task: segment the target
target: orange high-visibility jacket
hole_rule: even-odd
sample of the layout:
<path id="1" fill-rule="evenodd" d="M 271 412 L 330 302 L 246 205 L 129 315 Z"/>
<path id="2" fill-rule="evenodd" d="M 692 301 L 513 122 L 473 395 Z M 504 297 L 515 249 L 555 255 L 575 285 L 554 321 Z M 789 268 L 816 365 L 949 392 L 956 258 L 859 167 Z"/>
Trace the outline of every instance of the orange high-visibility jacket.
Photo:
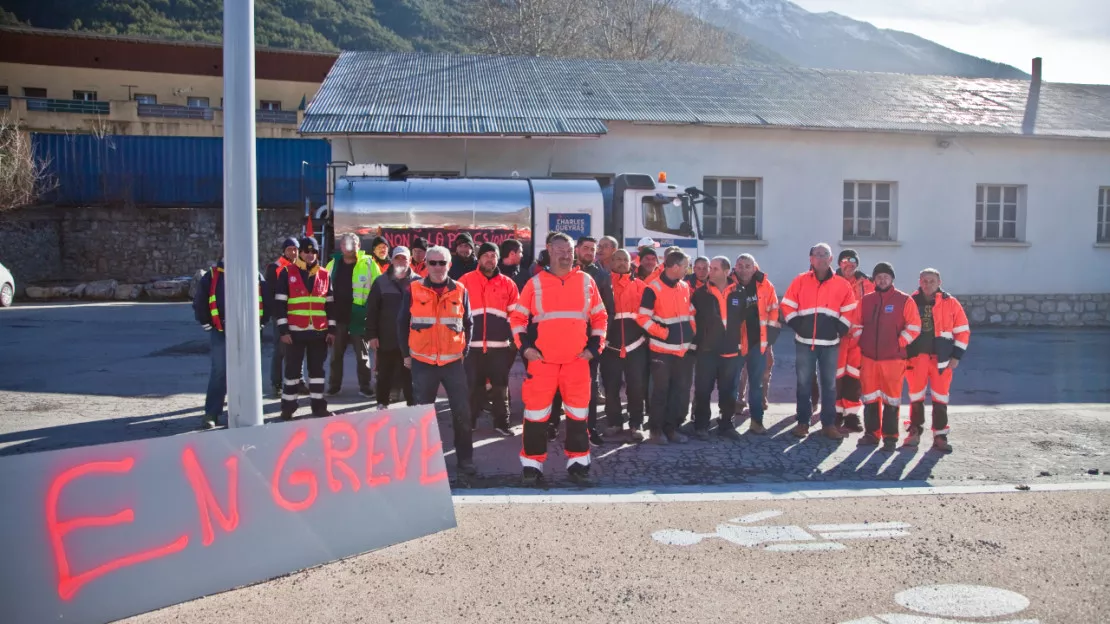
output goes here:
<path id="1" fill-rule="evenodd" d="M 781 301 L 781 307 L 785 323 L 794 330 L 796 341 L 814 348 L 818 346 L 835 346 L 839 344 L 841 337 L 847 335 L 855 323 L 859 306 L 850 283 L 842 277 L 832 274 L 824 280 L 819 280 L 812 269 L 798 275 L 791 284 Z"/>
<path id="2" fill-rule="evenodd" d="M 934 296 L 933 316 L 934 332 L 933 352 L 937 355 L 938 369 L 943 370 L 948 366 L 951 359 L 961 359 L 967 348 L 970 337 L 970 329 L 967 317 L 961 303 L 954 297 L 941 289 Z M 918 289 L 912 295 L 915 302 L 925 299 L 925 295 Z M 909 357 L 917 356 L 918 352 L 912 344 L 908 350 Z"/>
<path id="3" fill-rule="evenodd" d="M 696 328 L 694 308 L 691 301 L 691 292 L 689 284 L 683 280 L 672 281 L 661 273 L 647 284 L 642 297 L 638 320 L 641 326 L 650 336 L 650 347 L 653 352 L 669 354 L 681 357 L 691 348 Z"/>
<path id="4" fill-rule="evenodd" d="M 402 339 L 400 343 L 403 355 L 431 365 L 446 365 L 462 359 L 467 352 L 471 323 L 468 297 L 466 289 L 458 283 L 448 278 L 441 292 L 425 284 L 428 278 L 411 282 L 408 293 L 403 297 L 399 331 Z"/>
<path id="5" fill-rule="evenodd" d="M 615 307 L 614 314 L 607 328 L 606 348 L 620 352 L 621 357 L 643 345 L 645 339 L 643 330 L 637 320 L 643 292 L 646 286 L 642 280 L 636 279 L 633 274 L 622 274 L 612 273 L 612 281 Z"/>
<path id="6" fill-rule="evenodd" d="M 769 345 L 774 342 L 781 330 L 779 301 L 773 284 L 762 271 L 757 271 L 752 278 L 756 283 L 756 291 L 760 322 L 760 353 L 765 353 Z M 750 348 L 748 337 L 747 318 L 740 330 L 741 342 L 741 356 L 747 356 Z M 739 292 L 743 287 L 737 284 L 736 288 Z"/>
<path id="7" fill-rule="evenodd" d="M 595 282 L 588 274 L 576 268 L 563 277 L 557 276 L 547 268 L 543 268 L 527 282 L 510 314 L 509 320 L 517 347 L 522 351 L 532 347 L 541 352 L 543 362 L 555 364 L 569 364 L 587 348 L 597 358 L 606 336 L 607 318 L 605 307 Z"/>
<path id="8" fill-rule="evenodd" d="M 486 277 L 480 269 L 464 274 L 458 281 L 466 288 L 472 306 L 471 313 L 473 328 L 469 346 L 481 348 L 484 353 L 490 348 L 507 348 L 512 346 L 511 330 L 508 319 L 509 310 L 518 302 L 519 294 L 516 284 L 496 268 L 492 276 Z"/>

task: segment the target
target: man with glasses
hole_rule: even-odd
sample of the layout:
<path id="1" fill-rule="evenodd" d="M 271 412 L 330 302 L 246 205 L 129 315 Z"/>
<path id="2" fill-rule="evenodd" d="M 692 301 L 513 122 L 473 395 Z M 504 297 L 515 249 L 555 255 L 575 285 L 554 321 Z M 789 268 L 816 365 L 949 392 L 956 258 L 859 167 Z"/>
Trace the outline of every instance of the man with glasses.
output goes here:
<path id="1" fill-rule="evenodd" d="M 796 377 L 797 424 L 790 433 L 798 438 L 805 438 L 809 432 L 813 408 L 810 401 L 813 374 L 819 372 L 821 407 L 820 416 L 823 434 L 830 439 L 839 440 L 845 436 L 836 428 L 836 372 L 841 339 L 858 323 L 858 305 L 849 282 L 831 271 L 832 257 L 831 247 L 825 243 L 818 243 L 809 250 L 811 270 L 800 274 L 793 280 L 780 303 L 785 323 L 794 331 L 796 344 Z"/>
<path id="2" fill-rule="evenodd" d="M 309 392 L 312 414 L 317 417 L 330 416 L 324 393 L 325 376 L 324 369 L 328 348 L 334 341 L 336 326 L 333 309 L 334 296 L 328 271 L 319 265 L 316 241 L 309 236 L 301 239 L 298 261 L 279 276 L 275 298 L 278 330 L 287 349 L 284 385 L 281 397 L 281 419 L 291 421 L 298 406 L 297 387 L 299 383 L 303 360 L 307 357 Z"/>

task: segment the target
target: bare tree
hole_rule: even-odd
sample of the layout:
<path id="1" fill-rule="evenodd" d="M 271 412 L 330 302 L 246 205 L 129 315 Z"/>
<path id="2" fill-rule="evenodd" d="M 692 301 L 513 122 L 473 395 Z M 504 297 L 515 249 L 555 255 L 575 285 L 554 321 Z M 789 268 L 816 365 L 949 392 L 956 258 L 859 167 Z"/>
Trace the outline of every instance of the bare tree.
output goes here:
<path id="1" fill-rule="evenodd" d="M 471 0 L 468 13 L 470 17 L 469 27 L 478 51 L 491 54 L 522 56 L 582 56 L 586 51 L 586 37 L 589 26 L 585 9 L 592 0 Z"/>
<path id="2" fill-rule="evenodd" d="M 10 210 L 33 203 L 42 195 L 56 187 L 56 183 L 47 172 L 47 163 L 37 158 L 33 151 L 29 135 L 23 128 L 4 117 L 0 117 L 0 211 Z"/>

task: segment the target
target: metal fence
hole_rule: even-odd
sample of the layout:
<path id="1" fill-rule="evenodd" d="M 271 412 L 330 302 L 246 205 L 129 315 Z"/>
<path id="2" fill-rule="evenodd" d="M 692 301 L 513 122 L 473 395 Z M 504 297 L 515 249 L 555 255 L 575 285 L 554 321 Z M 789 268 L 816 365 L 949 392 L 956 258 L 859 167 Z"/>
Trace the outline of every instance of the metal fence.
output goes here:
<path id="1" fill-rule="evenodd" d="M 26 102 L 28 111 L 47 112 L 75 113 L 105 115 L 110 114 L 110 103 L 106 101 L 96 101 L 61 99 L 45 98 L 27 98 Z"/>
<path id="2" fill-rule="evenodd" d="M 41 201 L 62 205 L 121 205 L 174 207 L 223 205 L 223 138 L 187 137 L 104 136 L 36 133 L 32 138 L 36 157 L 47 163 L 47 170 L 58 186 Z M 324 197 L 326 185 L 326 165 L 330 158 L 330 147 L 326 141 L 314 139 L 264 139 L 257 139 L 258 207 L 303 207 L 303 197 Z"/>

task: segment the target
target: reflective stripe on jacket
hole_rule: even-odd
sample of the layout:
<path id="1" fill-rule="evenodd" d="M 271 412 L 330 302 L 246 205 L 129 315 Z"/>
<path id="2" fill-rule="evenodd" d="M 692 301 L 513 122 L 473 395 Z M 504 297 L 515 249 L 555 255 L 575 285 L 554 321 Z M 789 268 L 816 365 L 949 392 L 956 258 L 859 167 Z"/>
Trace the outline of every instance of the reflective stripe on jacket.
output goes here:
<path id="1" fill-rule="evenodd" d="M 611 273 L 614 299 L 614 312 L 607 327 L 606 348 L 619 351 L 621 358 L 645 343 L 644 333 L 637 320 L 639 310 L 645 285 L 643 281 L 635 278 L 631 273 L 627 274 Z"/>
<path id="2" fill-rule="evenodd" d="M 211 325 L 218 331 L 224 331 L 217 295 L 219 282 L 224 271 L 221 264 L 211 268 L 211 276 L 208 302 L 211 319 Z M 259 319 L 261 320 L 265 317 L 261 283 L 259 286 Z"/>
<path id="3" fill-rule="evenodd" d="M 670 281 L 661 272 L 658 277 L 647 284 L 642 297 L 638 320 L 642 328 L 650 335 L 649 344 L 653 352 L 682 356 L 692 347 L 696 326 L 689 284 L 683 280 Z"/>
<path id="4" fill-rule="evenodd" d="M 288 286 L 287 293 L 275 295 L 278 300 L 285 299 L 286 306 L 286 316 L 278 319 L 278 325 L 285 325 L 290 332 L 307 331 L 325 331 L 335 324 L 333 320 L 328 319 L 326 307 L 331 299 L 329 273 L 317 265 L 309 273 L 313 280 L 311 291 L 306 286 L 302 270 L 286 270 L 285 279 Z"/>
<path id="5" fill-rule="evenodd" d="M 595 282 L 587 273 L 576 268 L 563 277 L 557 276 L 545 267 L 527 282 L 516 305 L 510 310 L 510 322 L 515 342 L 520 350 L 535 348 L 541 353 L 543 362 L 558 364 L 570 363 L 588 348 L 598 358 L 601 346 L 606 337 L 607 319 L 605 307 Z"/>
<path id="6" fill-rule="evenodd" d="M 691 296 L 691 302 L 695 311 L 695 331 L 694 345 L 699 352 L 714 353 L 724 357 L 734 357 L 738 355 L 740 346 L 740 333 L 745 313 L 745 303 L 742 293 L 737 294 L 737 287 L 729 282 L 723 290 L 708 282 L 703 282 L 701 287 L 694 289 Z"/>
<path id="7" fill-rule="evenodd" d="M 901 360 L 907 357 L 907 347 L 920 335 L 920 317 L 916 305 L 907 293 L 892 287 L 885 292 L 877 290 L 865 296 L 861 303 L 860 314 L 860 326 L 856 331 L 862 356 L 872 360 Z"/>
<path id="8" fill-rule="evenodd" d="M 760 353 L 765 353 L 769 345 L 774 343 L 781 330 L 779 301 L 774 285 L 761 271 L 757 271 L 752 279 L 756 281 L 756 290 L 760 322 Z M 740 329 L 741 343 L 741 355 L 746 356 L 750 348 L 748 337 L 747 316 L 745 315 L 744 327 Z M 737 285 L 737 289 L 743 288 Z"/>
<path id="9" fill-rule="evenodd" d="M 830 272 L 830 276 L 820 281 L 812 269 L 798 275 L 792 282 L 781 301 L 781 308 L 784 322 L 794 330 L 796 341 L 814 348 L 818 346 L 836 346 L 854 325 L 858 314 L 858 306 L 851 286 L 847 280 Z"/>
<path id="10" fill-rule="evenodd" d="M 469 346 L 482 348 L 483 352 L 487 352 L 489 348 L 507 348 L 512 346 L 512 333 L 508 318 L 510 308 L 516 304 L 519 298 L 519 293 L 516 285 L 512 280 L 495 269 L 493 275 L 487 277 L 479 269 L 463 275 L 458 282 L 465 287 L 470 299 L 473 328 Z"/>
<path id="11" fill-rule="evenodd" d="M 425 284 L 426 278 L 411 282 L 409 296 L 410 306 L 405 319 L 408 324 L 407 356 L 431 365 L 446 365 L 463 358 L 466 354 L 469 330 L 469 314 L 466 289 L 454 280 L 448 279 L 441 293 Z"/>
<path id="12" fill-rule="evenodd" d="M 348 331 L 353 334 L 360 335 L 365 334 L 367 308 L 366 304 L 372 284 L 381 274 L 380 267 L 373 257 L 363 251 L 359 251 L 355 264 L 352 269 L 352 293 L 353 299 Z M 343 261 L 341 255 L 329 261 L 325 269 L 332 275 L 336 261 Z"/>
<path id="13" fill-rule="evenodd" d="M 933 352 L 937 355 L 938 369 L 943 370 L 948 366 L 951 359 L 961 359 L 969 345 L 970 329 L 968 320 L 962 305 L 955 297 L 941 289 L 934 296 L 933 316 L 934 330 Z M 912 294 L 913 299 L 924 299 L 925 295 L 919 289 Z M 908 355 L 912 357 L 917 354 L 912 343 L 908 350 Z"/>

